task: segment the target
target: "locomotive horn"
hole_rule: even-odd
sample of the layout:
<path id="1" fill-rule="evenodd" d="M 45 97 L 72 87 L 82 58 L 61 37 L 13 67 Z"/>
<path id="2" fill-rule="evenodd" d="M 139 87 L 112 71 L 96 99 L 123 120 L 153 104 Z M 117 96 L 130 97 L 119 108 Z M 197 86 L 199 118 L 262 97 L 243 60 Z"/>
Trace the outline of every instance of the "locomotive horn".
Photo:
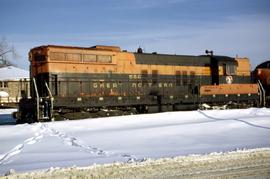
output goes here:
<path id="1" fill-rule="evenodd" d="M 212 51 L 208 50 L 205 50 L 205 53 L 208 55 L 213 56 L 213 51 L 211 50 Z"/>

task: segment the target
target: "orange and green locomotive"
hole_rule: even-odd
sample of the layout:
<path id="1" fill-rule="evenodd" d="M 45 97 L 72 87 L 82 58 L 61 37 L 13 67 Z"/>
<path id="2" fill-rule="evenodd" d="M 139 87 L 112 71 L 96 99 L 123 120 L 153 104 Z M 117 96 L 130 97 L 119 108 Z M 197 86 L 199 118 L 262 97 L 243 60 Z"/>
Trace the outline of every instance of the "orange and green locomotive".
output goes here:
<path id="1" fill-rule="evenodd" d="M 257 82 L 261 85 L 262 91 L 262 96 L 263 106 L 265 106 L 269 107 L 270 105 L 270 61 L 266 61 L 258 65 L 255 69 L 253 73 L 253 75 Z"/>
<path id="2" fill-rule="evenodd" d="M 120 114 L 156 112 L 165 111 L 198 109 L 203 106 L 227 105 L 233 107 L 239 107 L 256 106 L 260 105 L 261 93 L 260 86 L 252 81 L 251 77 L 249 60 L 246 58 L 233 58 L 225 56 L 217 56 L 210 53 L 200 56 L 174 55 L 151 53 L 144 53 L 140 48 L 135 52 L 122 51 L 119 47 L 113 46 L 75 47 L 49 45 L 34 48 L 29 51 L 31 87 L 31 98 L 25 98 L 21 100 L 16 118 L 18 123 L 52 120 L 60 118 L 65 119 L 81 118 L 97 116 L 101 114 L 107 115 Z"/>

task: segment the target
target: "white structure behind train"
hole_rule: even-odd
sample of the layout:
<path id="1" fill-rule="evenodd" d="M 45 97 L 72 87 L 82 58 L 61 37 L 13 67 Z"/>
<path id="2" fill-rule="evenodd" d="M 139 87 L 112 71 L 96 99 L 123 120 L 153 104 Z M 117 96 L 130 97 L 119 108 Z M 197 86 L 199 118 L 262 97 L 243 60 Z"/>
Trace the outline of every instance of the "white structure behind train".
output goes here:
<path id="1" fill-rule="evenodd" d="M 23 94 L 24 95 L 29 96 L 29 71 L 12 66 L 4 66 L 0 67 L 0 107 L 15 107 L 19 101 Z"/>

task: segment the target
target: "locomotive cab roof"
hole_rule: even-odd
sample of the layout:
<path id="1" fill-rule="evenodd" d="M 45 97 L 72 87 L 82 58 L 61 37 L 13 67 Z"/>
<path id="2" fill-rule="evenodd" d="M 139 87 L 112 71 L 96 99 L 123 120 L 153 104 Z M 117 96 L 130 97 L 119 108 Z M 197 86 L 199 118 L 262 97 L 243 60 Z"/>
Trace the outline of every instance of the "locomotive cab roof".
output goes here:
<path id="1" fill-rule="evenodd" d="M 42 45 L 44 46 L 40 46 L 32 48 L 31 50 L 34 50 L 44 48 L 62 48 L 77 49 L 81 49 L 96 50 L 112 51 L 120 52 L 121 50 L 121 48 L 117 46 L 113 46 L 97 45 L 89 47 L 83 47 L 69 46 L 53 45 Z"/>

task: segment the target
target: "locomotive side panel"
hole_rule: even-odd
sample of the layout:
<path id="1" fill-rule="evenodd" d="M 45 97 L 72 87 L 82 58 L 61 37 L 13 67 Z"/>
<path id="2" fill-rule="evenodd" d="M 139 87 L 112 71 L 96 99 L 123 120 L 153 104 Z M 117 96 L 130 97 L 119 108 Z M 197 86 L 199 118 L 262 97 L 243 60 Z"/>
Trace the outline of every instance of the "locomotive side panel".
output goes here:
<path id="1" fill-rule="evenodd" d="M 213 77 L 211 63 L 212 59 L 208 56 L 188 56 L 170 55 L 148 54 L 134 53 L 115 51 L 100 51 L 100 49 L 86 49 L 74 48 L 68 49 L 60 47 L 60 48 L 54 46 L 46 50 L 48 54 L 48 63 L 41 68 L 37 68 L 38 73 L 45 78 L 52 76 L 50 80 L 50 87 L 56 96 L 55 106 L 60 106 L 64 104 L 70 107 L 75 106 L 92 106 L 113 105 L 108 97 L 115 97 L 119 100 L 114 105 L 133 105 L 142 104 L 141 99 L 144 104 L 169 103 L 173 98 L 176 103 L 199 103 L 197 97 L 199 93 L 199 86 L 211 85 Z M 249 66 L 248 59 L 238 59 L 237 62 L 230 58 L 217 56 L 215 60 L 217 67 L 217 79 L 219 84 L 228 84 L 227 76 L 231 77 L 234 83 L 239 84 L 250 83 Z M 89 97 L 99 97 L 94 102 L 82 103 L 82 99 Z M 153 103 L 143 96 L 149 96 L 159 100 Z M 59 100 L 56 98 L 74 98 L 70 104 L 68 100 Z M 80 105 L 75 105 L 77 97 Z M 207 100 L 202 100 L 199 102 L 207 102 Z M 47 69 L 47 76 L 45 73 Z"/>
<path id="2" fill-rule="evenodd" d="M 161 96 L 165 104 L 171 102 L 174 98 L 184 99 L 180 101 L 189 101 L 188 96 L 192 96 L 195 90 L 194 86 L 203 82 L 209 83 L 209 65 L 205 65 L 205 62 L 200 62 L 201 64 L 194 66 L 196 59 L 199 63 L 199 57 L 188 57 L 171 56 L 167 55 L 167 59 L 172 59 L 170 63 L 166 64 L 161 60 L 154 64 L 147 64 L 150 58 L 145 64 L 135 62 L 142 60 L 132 53 L 125 53 L 107 52 L 91 51 L 91 55 L 109 55 L 113 56 L 111 63 L 104 64 L 93 61 L 90 63 L 83 62 L 82 60 L 67 61 L 67 54 L 73 54 L 85 53 L 80 56 L 89 55 L 89 51 L 76 51 L 79 49 L 72 49 L 72 51 L 68 51 L 61 48 L 60 49 L 54 48 L 47 50 L 49 56 L 47 65 L 37 70 L 40 76 L 51 76 L 49 80 L 50 88 L 55 96 L 55 105 L 60 106 L 64 104 L 72 107 L 76 100 L 72 100 L 72 104 L 62 99 L 58 101 L 58 98 L 69 97 L 79 97 L 80 104 L 82 97 L 92 97 L 99 96 L 102 102 L 88 103 L 83 103 L 82 107 L 89 105 L 112 105 L 109 99 L 109 104 L 105 102 L 104 98 L 110 96 L 119 96 L 120 102 L 114 104 L 121 104 L 123 98 L 127 98 L 132 99 L 131 96 L 137 100 L 123 103 L 125 105 L 141 104 L 141 98 L 144 104 L 157 104 L 156 100 L 148 100 L 148 98 L 143 96 L 150 96 L 154 99 Z M 154 60 L 160 55 L 147 55 L 143 54 L 143 56 L 150 56 Z M 209 57 L 203 57 L 204 60 L 209 64 Z M 176 70 L 180 74 L 176 74 L 172 73 Z M 182 63 L 187 66 L 180 66 Z M 43 73 L 48 69 L 47 74 Z M 190 59 L 194 61 L 189 62 Z"/>

